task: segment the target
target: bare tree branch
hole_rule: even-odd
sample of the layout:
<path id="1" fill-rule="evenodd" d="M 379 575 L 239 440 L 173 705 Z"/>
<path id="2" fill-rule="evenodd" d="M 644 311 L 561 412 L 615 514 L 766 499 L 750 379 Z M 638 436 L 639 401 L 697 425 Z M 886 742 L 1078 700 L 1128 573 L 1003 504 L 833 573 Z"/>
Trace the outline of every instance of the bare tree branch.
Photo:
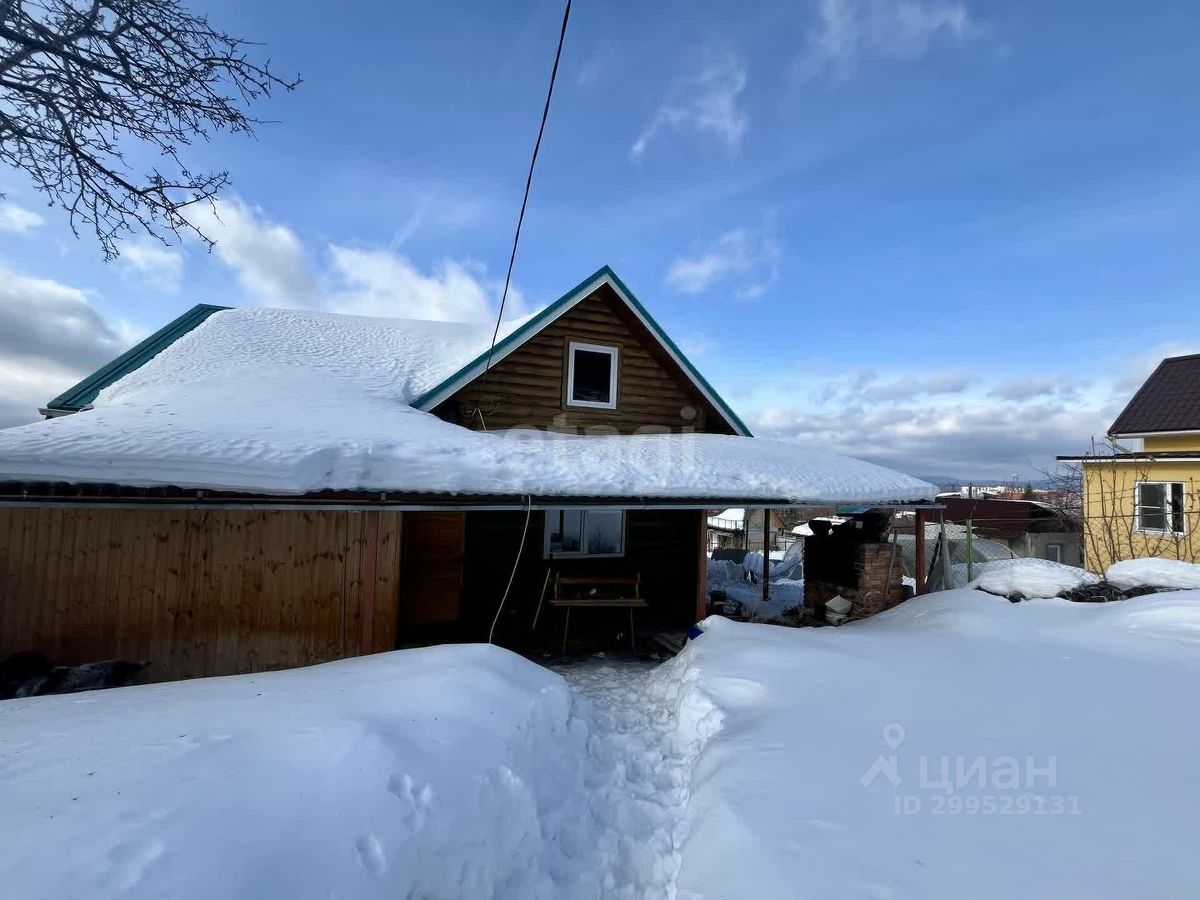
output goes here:
<path id="1" fill-rule="evenodd" d="M 247 115 L 244 108 L 276 89 L 292 90 L 300 80 L 278 78 L 267 63 L 252 62 L 246 52 L 254 45 L 212 27 L 205 16 L 189 13 L 178 0 L 0 0 L 0 161 L 25 172 L 52 205 L 66 209 L 73 232 L 91 226 L 107 259 L 117 256 L 119 238 L 139 230 L 159 239 L 190 233 L 210 243 L 185 214 L 190 205 L 210 201 L 230 183 L 227 171 L 191 172 L 180 155 L 197 138 L 207 140 L 218 130 L 250 134 L 260 121 Z M 140 176 L 131 172 L 125 154 L 137 145 L 150 147 L 162 158 L 159 166 Z"/>

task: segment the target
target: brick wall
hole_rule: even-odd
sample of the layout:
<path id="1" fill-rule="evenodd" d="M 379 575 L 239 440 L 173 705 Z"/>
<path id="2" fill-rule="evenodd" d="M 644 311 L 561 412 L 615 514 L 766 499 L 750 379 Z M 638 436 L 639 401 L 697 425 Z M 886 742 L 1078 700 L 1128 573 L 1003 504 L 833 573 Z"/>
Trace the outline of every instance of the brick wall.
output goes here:
<path id="1" fill-rule="evenodd" d="M 853 574 L 839 582 L 820 578 L 806 579 L 805 605 L 819 618 L 824 618 L 826 602 L 839 594 L 852 602 L 851 614 L 853 618 L 867 617 L 894 607 L 904 599 L 901 554 L 897 545 L 889 543 L 864 543 L 840 550 L 853 554 L 852 567 L 842 569 Z M 825 542 L 820 540 L 813 542 L 810 538 L 810 543 L 806 544 L 806 555 L 820 553 Z"/>

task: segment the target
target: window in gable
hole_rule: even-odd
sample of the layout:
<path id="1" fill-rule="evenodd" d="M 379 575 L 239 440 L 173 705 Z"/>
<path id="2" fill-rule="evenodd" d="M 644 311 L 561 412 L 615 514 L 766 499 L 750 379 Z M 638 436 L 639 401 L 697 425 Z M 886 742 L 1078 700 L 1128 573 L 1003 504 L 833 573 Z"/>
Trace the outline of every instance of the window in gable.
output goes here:
<path id="1" fill-rule="evenodd" d="M 615 409 L 617 405 L 618 348 L 570 341 L 568 348 L 569 355 L 567 393 L 567 405 L 572 406 L 607 409 Z"/>

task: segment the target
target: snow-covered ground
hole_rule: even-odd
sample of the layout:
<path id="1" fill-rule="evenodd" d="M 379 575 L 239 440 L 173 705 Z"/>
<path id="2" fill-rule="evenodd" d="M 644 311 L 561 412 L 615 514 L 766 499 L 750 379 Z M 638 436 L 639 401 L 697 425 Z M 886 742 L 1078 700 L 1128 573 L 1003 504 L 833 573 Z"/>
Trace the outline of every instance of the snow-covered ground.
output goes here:
<path id="1" fill-rule="evenodd" d="M 1192 897 L 1200 880 L 1200 860 L 1193 848 L 1200 787 L 1196 774 L 1200 721 L 1188 713 L 1200 700 L 1200 591 L 1153 595 L 1111 604 L 1075 604 L 1059 599 L 1017 604 L 972 589 L 918 597 L 882 615 L 835 629 L 792 629 L 710 620 L 710 631 L 684 652 L 694 691 L 710 699 L 723 721 L 697 760 L 691 779 L 688 830 L 677 887 L 681 897 L 758 898 L 1099 898 Z"/>
<path id="2" fill-rule="evenodd" d="M 600 660 L 563 668 L 565 679 L 495 647 L 461 646 L 399 652 L 301 670 L 0 703 L 0 893 L 17 897 L 353 897 L 648 898 L 903 897 L 912 898 L 1191 897 L 1200 876 L 1192 831 L 1200 803 L 1195 757 L 1200 738 L 1200 591 L 1157 594 L 1104 605 L 1048 600 L 1017 604 L 979 591 L 959 589 L 918 598 L 872 619 L 835 629 L 792 629 L 708 619 L 707 632 L 660 668 Z"/>
<path id="3" fill-rule="evenodd" d="M 686 689 L 690 682 L 674 676 L 674 665 L 656 670 L 650 664 L 592 661 L 562 667 L 560 671 L 579 696 L 578 712 L 589 724 L 588 755 L 592 763 L 583 787 L 596 829 L 595 838 L 603 873 L 601 883 L 603 896 L 647 900 L 672 897 L 687 827 L 685 814 L 691 765 L 712 730 L 701 727 L 702 718 L 711 712 L 711 705 L 701 702 L 699 709 L 687 705 L 695 699 Z M 679 728 L 680 721 L 689 722 L 688 727 Z"/>

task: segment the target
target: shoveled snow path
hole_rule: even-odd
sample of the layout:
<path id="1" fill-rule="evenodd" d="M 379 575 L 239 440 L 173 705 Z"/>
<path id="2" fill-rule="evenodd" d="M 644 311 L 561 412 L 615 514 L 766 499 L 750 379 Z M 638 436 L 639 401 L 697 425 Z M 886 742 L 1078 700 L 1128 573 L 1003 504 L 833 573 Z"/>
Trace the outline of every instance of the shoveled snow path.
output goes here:
<path id="1" fill-rule="evenodd" d="M 693 754 L 679 739 L 675 707 L 664 694 L 661 676 L 652 664 L 622 661 L 612 662 L 592 661 L 556 667 L 577 694 L 577 712 L 591 726 L 587 746 L 591 764 L 584 781 L 599 838 L 599 852 L 605 871 L 601 896 L 609 898 L 673 898 L 680 864 L 681 827 Z"/>

